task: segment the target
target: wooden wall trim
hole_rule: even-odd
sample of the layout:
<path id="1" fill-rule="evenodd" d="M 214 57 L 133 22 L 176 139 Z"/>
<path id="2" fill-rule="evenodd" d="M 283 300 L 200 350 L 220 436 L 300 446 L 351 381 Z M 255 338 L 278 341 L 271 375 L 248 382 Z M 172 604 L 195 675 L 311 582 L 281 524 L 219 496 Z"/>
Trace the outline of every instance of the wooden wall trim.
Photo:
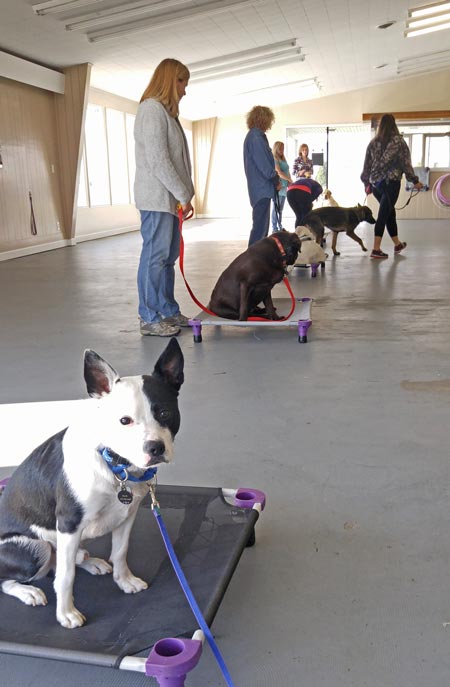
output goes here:
<path id="1" fill-rule="evenodd" d="M 433 111 L 423 111 L 401 112 L 389 112 L 398 120 L 427 120 L 450 119 L 450 110 L 437 110 Z M 363 113 L 362 119 L 364 121 L 380 120 L 384 113 Z"/>
<path id="2" fill-rule="evenodd" d="M 59 160 L 59 171 L 64 219 L 64 235 L 67 240 L 75 237 L 78 192 L 82 151 L 83 136 L 89 89 L 91 69 L 91 65 L 87 63 L 70 67 L 64 70 L 66 87 L 64 95 L 55 95 L 55 103 Z"/>

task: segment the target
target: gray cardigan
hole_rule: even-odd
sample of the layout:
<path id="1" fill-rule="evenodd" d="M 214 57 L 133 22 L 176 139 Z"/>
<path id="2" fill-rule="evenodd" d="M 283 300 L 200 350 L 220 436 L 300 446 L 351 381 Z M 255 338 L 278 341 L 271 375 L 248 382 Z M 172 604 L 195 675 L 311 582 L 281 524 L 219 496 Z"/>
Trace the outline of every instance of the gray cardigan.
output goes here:
<path id="1" fill-rule="evenodd" d="M 163 105 L 150 97 L 139 105 L 134 126 L 136 169 L 134 191 L 136 207 L 140 210 L 167 212 L 177 215 L 177 203 L 186 204 L 191 200 L 194 194 L 194 189 L 191 177 L 191 162 L 186 138 L 178 119 L 170 116 Z"/>

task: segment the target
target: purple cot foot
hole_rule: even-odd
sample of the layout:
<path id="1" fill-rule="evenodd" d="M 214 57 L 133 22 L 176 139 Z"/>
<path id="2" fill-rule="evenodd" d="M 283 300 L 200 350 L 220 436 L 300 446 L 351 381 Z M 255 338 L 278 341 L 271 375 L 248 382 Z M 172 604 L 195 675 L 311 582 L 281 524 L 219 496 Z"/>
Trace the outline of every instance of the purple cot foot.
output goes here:
<path id="1" fill-rule="evenodd" d="M 255 489 L 242 488 L 238 489 L 234 498 L 236 505 L 245 508 L 253 508 L 254 505 L 258 503 L 261 504 L 261 510 L 264 510 L 266 499 L 265 494 L 261 491 Z"/>
<path id="2" fill-rule="evenodd" d="M 309 320 L 299 320 L 298 323 L 298 339 L 299 343 L 306 343 L 307 341 L 307 332 L 313 321 Z"/>
<path id="3" fill-rule="evenodd" d="M 202 642 L 198 640 L 190 639 L 166 638 L 158 641 L 154 646 L 147 659 L 145 672 L 147 676 L 155 677 L 160 687 L 184 687 L 187 674 L 196 666 L 200 658 L 202 650 Z"/>
<path id="4" fill-rule="evenodd" d="M 318 264 L 311 264 L 311 277 L 314 278 L 317 276 Z"/>
<path id="5" fill-rule="evenodd" d="M 194 341 L 195 342 L 197 343 L 202 342 L 202 325 L 201 320 L 197 319 L 190 319 L 188 323 L 191 327 L 193 331 L 193 335 Z"/>

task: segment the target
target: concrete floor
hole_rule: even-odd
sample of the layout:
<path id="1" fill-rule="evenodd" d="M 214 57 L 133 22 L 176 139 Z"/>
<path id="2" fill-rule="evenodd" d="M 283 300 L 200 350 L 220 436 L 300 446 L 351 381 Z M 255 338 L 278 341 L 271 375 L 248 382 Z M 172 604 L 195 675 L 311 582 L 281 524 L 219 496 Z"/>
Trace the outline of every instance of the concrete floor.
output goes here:
<path id="1" fill-rule="evenodd" d="M 447 222 L 400 222 L 400 237 L 409 243 L 404 255 L 393 257 L 389 237 L 383 243 L 391 258 L 374 262 L 344 235 L 338 238 L 342 256 L 328 260 L 324 273 L 311 280 L 309 270 L 296 269 L 290 278 L 296 296 L 313 296 L 313 321 L 307 345 L 298 345 L 295 330 L 205 327 L 202 344 L 194 344 L 189 330 L 179 336 L 186 362 L 186 380 L 181 392 L 182 421 L 174 464 L 160 471 L 160 481 L 172 484 L 257 487 L 267 493 L 268 505 L 257 526 L 257 546 L 245 551 L 212 628 L 237 687 L 425 687 L 441 687 L 449 682 L 450 668 L 450 569 L 448 424 L 450 415 L 450 230 Z M 140 242 L 138 234 L 128 234 L 0 264 L 1 333 L 1 403 L 74 399 L 85 395 L 81 364 L 84 347 L 93 347 L 123 374 L 149 372 L 166 341 L 138 336 L 135 278 Z M 219 273 L 246 245 L 246 230 L 231 221 L 195 221 L 186 227 L 186 267 L 190 282 L 205 303 Z M 10 687 L 79 686 L 80 681 L 97 685 L 143 687 L 154 683 L 136 674 L 0 655 L 1 682 Z M 185 683 L 194 687 L 225 684 L 207 646 L 201 662 Z M 177 293 L 184 313 L 198 313 L 178 276 Z M 371 227 L 357 231 L 371 247 Z M 3 426 L 3 433 L 27 430 Z M 275 295 L 285 296 L 281 285 Z"/>

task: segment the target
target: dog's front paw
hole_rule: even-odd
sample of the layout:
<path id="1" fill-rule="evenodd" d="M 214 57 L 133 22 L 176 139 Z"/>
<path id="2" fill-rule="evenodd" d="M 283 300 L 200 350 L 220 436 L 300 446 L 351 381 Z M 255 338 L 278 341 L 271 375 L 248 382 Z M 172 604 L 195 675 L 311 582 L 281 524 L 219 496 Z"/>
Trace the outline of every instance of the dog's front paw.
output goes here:
<path id="1" fill-rule="evenodd" d="M 65 628 L 72 629 L 83 626 L 86 620 L 85 616 L 80 612 L 73 606 L 71 609 L 65 612 L 57 612 L 57 619 L 60 624 Z"/>
<path id="2" fill-rule="evenodd" d="M 130 572 L 129 574 L 114 578 L 116 583 L 121 590 L 126 593 L 137 593 L 144 590 L 148 588 L 148 584 L 143 580 L 135 576 Z"/>
<path id="3" fill-rule="evenodd" d="M 24 604 L 32 606 L 43 606 L 47 605 L 47 598 L 44 592 L 39 588 L 29 585 L 21 585 L 20 595 L 17 595 Z"/>
<path id="4" fill-rule="evenodd" d="M 94 557 L 88 557 L 77 565 L 83 569 L 93 575 L 103 575 L 108 574 L 112 572 L 112 566 L 106 561 L 102 559 Z"/>
<path id="5" fill-rule="evenodd" d="M 368 249 L 364 246 L 361 246 L 362 250 L 365 252 L 367 252 Z"/>
<path id="6" fill-rule="evenodd" d="M 340 256 L 341 255 L 339 251 L 335 250 L 333 250 L 333 254 L 336 256 Z"/>

